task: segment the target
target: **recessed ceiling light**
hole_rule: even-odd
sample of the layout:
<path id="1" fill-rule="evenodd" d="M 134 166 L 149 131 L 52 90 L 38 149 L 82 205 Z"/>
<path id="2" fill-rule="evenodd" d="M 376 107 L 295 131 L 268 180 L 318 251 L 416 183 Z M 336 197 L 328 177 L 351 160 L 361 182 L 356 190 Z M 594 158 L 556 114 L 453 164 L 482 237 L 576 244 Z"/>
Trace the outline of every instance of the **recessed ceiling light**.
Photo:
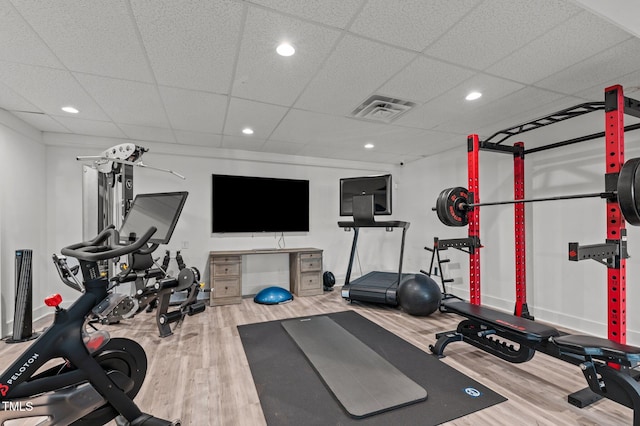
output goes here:
<path id="1" fill-rule="evenodd" d="M 66 106 L 61 108 L 64 111 L 68 113 L 76 114 L 79 113 L 79 110 L 71 106 Z"/>
<path id="2" fill-rule="evenodd" d="M 368 143 L 364 145 L 364 148 L 369 149 L 370 149 L 374 148 L 374 144 L 370 143 Z"/>
<path id="3" fill-rule="evenodd" d="M 281 43 L 276 49 L 276 51 L 279 55 L 284 56 L 291 56 L 295 53 L 295 49 L 291 44 L 287 43 Z"/>
<path id="4" fill-rule="evenodd" d="M 482 93 L 476 91 L 472 91 L 464 98 L 469 101 L 479 99 L 482 95 Z"/>
<path id="5" fill-rule="evenodd" d="M 242 133 L 246 135 L 252 135 L 254 133 L 253 129 L 247 127 L 242 130 Z"/>

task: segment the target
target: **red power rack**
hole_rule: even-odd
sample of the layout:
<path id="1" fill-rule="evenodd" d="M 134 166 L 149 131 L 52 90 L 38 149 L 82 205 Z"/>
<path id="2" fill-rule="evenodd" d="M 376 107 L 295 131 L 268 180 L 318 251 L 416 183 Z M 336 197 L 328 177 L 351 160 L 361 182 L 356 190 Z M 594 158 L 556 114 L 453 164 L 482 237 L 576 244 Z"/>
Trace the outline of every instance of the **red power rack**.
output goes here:
<path id="1" fill-rule="evenodd" d="M 623 96 L 623 86 L 615 85 L 605 89 L 605 101 L 580 104 L 535 120 L 496 132 L 482 142 L 476 134 L 468 135 L 468 187 L 470 203 L 480 203 L 479 152 L 483 150 L 511 154 L 514 161 L 514 200 L 525 199 L 524 161 L 527 154 L 605 137 L 606 147 L 605 191 L 615 191 L 618 175 L 624 163 L 624 132 L 639 129 L 639 124 L 624 127 L 624 114 L 640 117 L 640 102 Z M 625 222 L 616 199 L 607 199 L 607 238 L 604 244 L 581 246 L 577 243 L 569 243 L 569 260 L 596 259 L 608 267 L 608 338 L 619 343 L 626 343 L 626 260 L 627 256 Z M 517 142 L 510 146 L 501 144 L 507 139 L 519 134 L 595 111 L 605 110 L 605 132 L 593 134 L 525 150 L 523 142 Z M 526 239 L 524 203 L 515 203 L 514 209 L 515 263 L 516 298 L 514 315 L 532 319 L 527 304 L 526 279 Z M 469 251 L 469 268 L 470 302 L 477 305 L 481 304 L 480 246 L 480 207 L 475 207 L 468 212 L 468 231 L 469 241 L 476 241 Z"/>

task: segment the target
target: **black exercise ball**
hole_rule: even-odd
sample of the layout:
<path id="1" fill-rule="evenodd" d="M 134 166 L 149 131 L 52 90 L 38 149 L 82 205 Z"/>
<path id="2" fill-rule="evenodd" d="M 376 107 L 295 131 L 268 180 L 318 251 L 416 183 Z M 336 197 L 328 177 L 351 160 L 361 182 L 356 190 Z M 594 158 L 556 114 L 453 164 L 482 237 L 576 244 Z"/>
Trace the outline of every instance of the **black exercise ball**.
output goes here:
<path id="1" fill-rule="evenodd" d="M 442 294 L 438 285 L 435 281 L 426 275 L 422 274 L 412 274 L 403 279 L 398 287 L 397 296 L 402 309 L 411 315 L 422 316 L 428 316 L 434 312 L 439 308 L 442 298 Z"/>

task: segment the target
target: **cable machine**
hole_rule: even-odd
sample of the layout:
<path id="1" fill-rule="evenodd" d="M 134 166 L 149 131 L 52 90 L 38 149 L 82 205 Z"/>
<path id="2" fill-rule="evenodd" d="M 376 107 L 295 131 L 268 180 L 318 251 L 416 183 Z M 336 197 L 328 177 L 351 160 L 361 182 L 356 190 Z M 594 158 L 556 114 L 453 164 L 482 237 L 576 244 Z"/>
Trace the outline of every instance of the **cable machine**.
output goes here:
<path id="1" fill-rule="evenodd" d="M 92 164 L 83 166 L 83 237 L 87 241 L 112 224 L 118 230 L 130 209 L 134 198 L 134 167 L 143 167 L 170 173 L 182 179 L 186 178 L 172 170 L 148 166 L 141 161 L 142 156 L 149 149 L 130 143 L 123 143 L 109 148 L 95 156 L 79 156 L 75 158 L 80 161 L 92 161 Z M 109 269 L 109 276 L 114 276 L 114 271 L 112 266 L 104 266 Z"/>

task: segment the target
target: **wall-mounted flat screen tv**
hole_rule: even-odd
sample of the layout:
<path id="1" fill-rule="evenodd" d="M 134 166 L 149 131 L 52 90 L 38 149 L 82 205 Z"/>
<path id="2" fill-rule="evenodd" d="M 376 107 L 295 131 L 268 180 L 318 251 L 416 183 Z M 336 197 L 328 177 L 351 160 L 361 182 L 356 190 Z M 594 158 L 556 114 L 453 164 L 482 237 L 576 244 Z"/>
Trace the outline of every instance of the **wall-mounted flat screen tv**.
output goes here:
<path id="1" fill-rule="evenodd" d="M 309 232 L 309 180 L 304 180 L 212 174 L 212 233 L 275 232 Z"/>
<path id="2" fill-rule="evenodd" d="M 373 195 L 374 199 L 374 215 L 390 215 L 392 211 L 392 182 L 391 173 L 384 175 L 380 175 L 360 177 L 344 178 L 340 179 L 340 216 L 353 216 L 353 197 L 356 195 Z"/>

